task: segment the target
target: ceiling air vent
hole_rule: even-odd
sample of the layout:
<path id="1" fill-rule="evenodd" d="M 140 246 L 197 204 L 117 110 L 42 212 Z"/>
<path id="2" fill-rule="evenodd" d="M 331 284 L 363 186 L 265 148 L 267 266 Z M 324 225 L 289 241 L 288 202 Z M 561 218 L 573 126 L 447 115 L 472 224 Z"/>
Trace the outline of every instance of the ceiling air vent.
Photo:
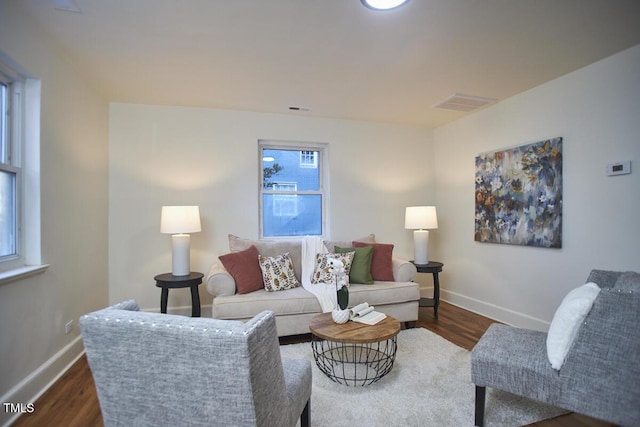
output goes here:
<path id="1" fill-rule="evenodd" d="M 63 11 L 70 12 L 81 13 L 81 10 L 76 1 L 77 0 L 52 0 L 55 9 Z"/>
<path id="2" fill-rule="evenodd" d="M 438 104 L 434 105 L 434 108 L 439 108 L 460 111 L 468 112 L 497 101 L 497 99 L 455 93 Z"/>

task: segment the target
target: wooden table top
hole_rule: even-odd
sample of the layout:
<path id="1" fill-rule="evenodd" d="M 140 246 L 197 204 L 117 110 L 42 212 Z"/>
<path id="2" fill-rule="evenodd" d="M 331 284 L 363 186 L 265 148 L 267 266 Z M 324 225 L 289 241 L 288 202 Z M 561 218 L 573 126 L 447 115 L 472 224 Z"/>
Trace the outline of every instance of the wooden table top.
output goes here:
<path id="1" fill-rule="evenodd" d="M 400 330 L 400 322 L 394 318 L 388 315 L 384 320 L 374 325 L 368 325 L 351 321 L 342 324 L 338 324 L 333 321 L 330 313 L 323 313 L 312 318 L 309 325 L 309 328 L 312 334 L 320 338 L 336 342 L 358 344 L 362 344 L 383 341 L 391 338 L 398 334 Z"/>

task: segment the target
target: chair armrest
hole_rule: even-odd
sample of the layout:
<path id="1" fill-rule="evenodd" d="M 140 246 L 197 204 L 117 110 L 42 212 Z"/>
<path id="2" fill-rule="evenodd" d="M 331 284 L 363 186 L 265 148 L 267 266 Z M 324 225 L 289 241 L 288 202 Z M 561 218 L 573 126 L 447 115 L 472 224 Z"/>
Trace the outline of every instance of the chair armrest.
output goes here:
<path id="1" fill-rule="evenodd" d="M 208 273 L 205 278 L 204 282 L 206 286 L 207 291 L 215 297 L 218 296 L 230 296 L 236 294 L 236 284 L 234 278 L 224 267 L 220 262 L 216 262 L 211 265 Z"/>
<path id="2" fill-rule="evenodd" d="M 395 282 L 411 282 L 415 280 L 417 273 L 416 266 L 412 263 L 406 260 L 398 258 L 393 258 L 392 261 L 393 274 Z"/>

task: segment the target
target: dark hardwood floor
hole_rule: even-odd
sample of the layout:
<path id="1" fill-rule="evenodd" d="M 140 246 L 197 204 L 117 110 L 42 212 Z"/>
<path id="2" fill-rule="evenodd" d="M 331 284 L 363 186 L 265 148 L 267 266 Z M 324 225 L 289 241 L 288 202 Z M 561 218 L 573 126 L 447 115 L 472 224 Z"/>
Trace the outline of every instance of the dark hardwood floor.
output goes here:
<path id="1" fill-rule="evenodd" d="M 30 414 L 24 414 L 12 425 L 16 427 L 90 427 L 103 425 L 98 401 L 92 376 L 84 355 L 46 392 L 35 403 L 35 411 Z M 443 302 L 440 306 L 438 320 L 434 319 L 432 308 L 420 308 L 420 316 L 416 326 L 428 329 L 461 347 L 471 350 L 485 331 L 493 321 L 484 317 Z M 528 427 L 614 427 L 613 425 L 576 414 L 570 414 L 533 424 Z M 310 340 L 308 336 L 286 339 L 287 343 Z"/>

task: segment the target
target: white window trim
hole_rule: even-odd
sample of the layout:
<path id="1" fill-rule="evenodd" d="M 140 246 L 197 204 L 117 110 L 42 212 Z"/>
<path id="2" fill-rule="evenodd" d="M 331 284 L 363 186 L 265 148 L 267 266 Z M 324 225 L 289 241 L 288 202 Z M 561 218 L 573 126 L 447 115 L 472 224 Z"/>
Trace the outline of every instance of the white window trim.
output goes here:
<path id="1" fill-rule="evenodd" d="M 300 236 L 264 236 L 263 219 L 263 159 L 263 149 L 314 151 L 318 151 L 320 158 L 319 175 L 320 173 L 320 189 L 317 191 L 298 191 L 297 194 L 322 194 L 322 221 L 321 225 L 323 234 L 319 237 L 325 238 L 328 234 L 329 221 L 328 212 L 330 212 L 329 205 L 329 144 L 299 141 L 262 140 L 258 140 L 258 174 L 259 178 L 258 183 L 259 215 L 259 234 L 260 238 L 277 239 L 287 240 L 301 238 Z"/>
<path id="2" fill-rule="evenodd" d="M 14 259 L 3 261 L 0 265 L 0 285 L 25 278 L 45 271 L 50 266 L 41 262 L 41 214 L 40 159 L 40 138 L 41 82 L 34 78 L 19 65 L 6 55 L 0 51 L 0 66 L 5 74 L 15 79 L 20 78 L 23 82 L 21 86 L 20 113 L 11 117 L 20 133 L 14 136 L 18 138 L 17 142 L 12 142 L 12 163 L 20 168 L 20 176 L 18 182 L 19 199 L 18 204 L 18 256 Z"/>

